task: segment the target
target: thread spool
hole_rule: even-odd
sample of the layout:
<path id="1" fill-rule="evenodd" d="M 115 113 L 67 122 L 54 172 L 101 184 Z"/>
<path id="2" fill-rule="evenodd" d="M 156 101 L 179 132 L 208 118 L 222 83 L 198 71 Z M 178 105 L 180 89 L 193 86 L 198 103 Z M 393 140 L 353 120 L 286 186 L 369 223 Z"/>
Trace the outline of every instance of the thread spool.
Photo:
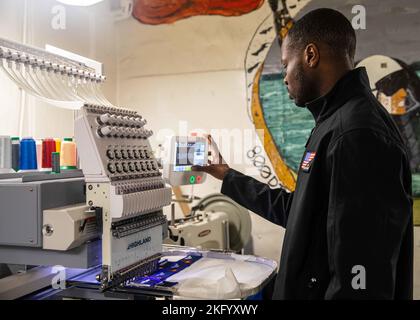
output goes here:
<path id="1" fill-rule="evenodd" d="M 36 170 L 37 168 L 37 161 L 36 144 L 34 139 L 30 137 L 27 137 L 22 139 L 20 145 L 20 170 Z"/>
<path id="2" fill-rule="evenodd" d="M 19 163 L 20 161 L 20 141 L 19 137 L 13 137 L 11 138 L 12 148 L 12 167 L 16 172 L 19 171 L 20 167 Z"/>
<path id="3" fill-rule="evenodd" d="M 37 158 L 38 170 L 41 170 L 42 168 L 42 154 L 43 156 L 42 149 L 42 140 L 38 139 L 36 140 L 36 144 Z"/>
<path id="4" fill-rule="evenodd" d="M 42 168 L 44 169 L 48 169 L 52 168 L 52 153 L 57 151 L 56 150 L 56 143 L 55 139 L 47 138 L 43 140 L 42 145 Z"/>
<path id="5" fill-rule="evenodd" d="M 56 152 L 60 152 L 61 150 L 61 145 L 62 143 L 60 138 L 54 138 L 54 139 L 56 143 Z"/>
<path id="6" fill-rule="evenodd" d="M 0 136 L 0 172 L 11 172 L 12 166 L 12 148 L 11 137 L 9 136 Z"/>
<path id="7" fill-rule="evenodd" d="M 53 152 L 51 156 L 52 158 L 52 173 L 60 173 L 60 153 L 58 152 Z"/>
<path id="8" fill-rule="evenodd" d="M 72 169 L 76 169 L 77 167 L 76 145 L 72 138 L 64 138 L 64 140 L 62 144 L 61 145 L 61 160 L 60 158 L 61 165 L 61 169 L 66 170 Z"/>

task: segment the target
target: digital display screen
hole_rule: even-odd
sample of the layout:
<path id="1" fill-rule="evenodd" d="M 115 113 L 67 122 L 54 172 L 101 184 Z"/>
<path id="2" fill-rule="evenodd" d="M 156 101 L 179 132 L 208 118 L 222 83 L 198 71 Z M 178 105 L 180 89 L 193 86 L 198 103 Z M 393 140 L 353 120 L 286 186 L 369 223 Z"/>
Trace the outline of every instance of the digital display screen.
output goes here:
<path id="1" fill-rule="evenodd" d="M 191 167 L 194 165 L 205 165 L 204 160 L 205 162 L 205 144 L 202 142 L 187 142 L 177 141 L 175 148 L 175 158 L 174 171 L 179 172 L 183 172 L 192 171 Z"/>

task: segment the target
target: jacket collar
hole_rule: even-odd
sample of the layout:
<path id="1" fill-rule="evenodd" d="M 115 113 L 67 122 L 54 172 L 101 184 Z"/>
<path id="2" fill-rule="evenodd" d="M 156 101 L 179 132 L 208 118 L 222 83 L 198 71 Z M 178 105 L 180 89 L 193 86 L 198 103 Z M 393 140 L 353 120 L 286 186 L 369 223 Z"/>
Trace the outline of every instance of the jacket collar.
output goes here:
<path id="1" fill-rule="evenodd" d="M 365 67 L 360 67 L 350 71 L 343 76 L 326 95 L 319 97 L 305 105 L 312 114 L 317 124 L 321 122 L 330 116 L 351 98 L 360 93 L 368 91 L 370 92 L 370 88 L 368 76 Z"/>

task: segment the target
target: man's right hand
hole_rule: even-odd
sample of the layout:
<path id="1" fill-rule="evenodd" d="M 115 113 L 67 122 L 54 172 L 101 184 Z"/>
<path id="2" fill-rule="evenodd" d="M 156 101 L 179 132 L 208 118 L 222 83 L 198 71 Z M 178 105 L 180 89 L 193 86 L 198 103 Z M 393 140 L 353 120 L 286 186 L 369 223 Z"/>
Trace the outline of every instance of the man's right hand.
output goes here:
<path id="1" fill-rule="evenodd" d="M 205 172 L 220 180 L 223 180 L 227 173 L 230 168 L 226 163 L 223 158 L 219 151 L 218 147 L 211 136 L 207 135 L 209 146 L 213 160 L 212 161 L 208 160 L 208 165 L 202 166 L 193 166 L 191 170 L 196 171 Z"/>

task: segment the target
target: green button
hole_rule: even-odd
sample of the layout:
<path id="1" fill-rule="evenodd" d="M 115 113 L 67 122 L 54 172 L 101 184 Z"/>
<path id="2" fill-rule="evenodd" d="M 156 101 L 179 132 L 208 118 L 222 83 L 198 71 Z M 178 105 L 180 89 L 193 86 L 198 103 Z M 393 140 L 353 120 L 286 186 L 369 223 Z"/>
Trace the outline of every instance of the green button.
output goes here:
<path id="1" fill-rule="evenodd" d="M 190 179 L 190 183 L 193 184 L 194 184 L 196 179 L 195 176 L 191 176 Z"/>

